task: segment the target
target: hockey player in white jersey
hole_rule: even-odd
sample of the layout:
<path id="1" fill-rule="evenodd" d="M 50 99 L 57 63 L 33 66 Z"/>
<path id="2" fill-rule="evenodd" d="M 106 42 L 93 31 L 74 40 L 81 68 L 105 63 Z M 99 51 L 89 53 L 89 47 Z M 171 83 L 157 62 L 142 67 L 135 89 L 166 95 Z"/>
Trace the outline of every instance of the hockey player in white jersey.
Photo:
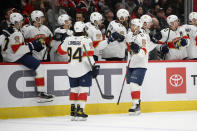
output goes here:
<path id="1" fill-rule="evenodd" d="M 191 12 L 189 15 L 189 23 L 188 25 L 186 24 L 182 26 L 184 27 L 187 34 L 190 38 L 190 43 L 188 47 L 187 48 L 188 59 L 195 59 L 196 61 L 197 57 L 197 12 Z"/>
<path id="2" fill-rule="evenodd" d="M 31 42 L 31 41 L 39 38 L 43 38 L 44 39 L 46 44 L 42 46 L 44 47 L 42 51 L 38 52 L 37 51 L 33 51 L 33 56 L 38 59 L 42 61 L 46 61 L 47 59 L 49 48 L 46 48 L 50 46 L 50 43 L 52 39 L 53 35 L 49 28 L 47 26 L 43 25 L 44 20 L 44 16 L 43 12 L 38 10 L 34 10 L 31 14 L 31 17 L 32 25 L 28 26 L 23 32 L 25 39 L 27 42 Z"/>
<path id="3" fill-rule="evenodd" d="M 103 19 L 102 15 L 98 12 L 93 12 L 90 16 L 90 22 L 88 22 L 86 23 L 86 27 L 85 27 L 88 37 L 93 41 L 93 45 L 95 49 L 94 52 L 94 58 L 97 62 L 99 60 L 100 62 L 102 55 L 102 50 L 108 45 L 107 42 L 104 42 L 103 39 L 102 33 L 99 28 L 100 28 L 101 25 L 103 21 Z"/>
<path id="4" fill-rule="evenodd" d="M 142 27 L 142 23 L 140 19 L 139 19 L 136 18 L 131 20 L 131 25 L 130 27 L 133 34 L 133 35 L 130 42 L 130 51 L 129 55 L 130 55 L 128 62 L 129 67 L 128 67 L 126 79 L 128 84 L 130 85 L 131 96 L 132 100 L 132 106 L 129 110 L 129 113 L 132 114 L 139 114 L 140 112 L 140 101 L 141 103 L 140 97 L 142 86 L 145 74 L 147 69 L 148 57 L 147 47 L 149 42 L 147 39 L 146 34 L 140 32 L 140 28 Z"/>
<path id="5" fill-rule="evenodd" d="M 149 52 L 153 50 L 157 45 L 152 42 L 150 38 L 150 28 L 152 27 L 153 23 L 152 22 L 152 18 L 148 15 L 144 15 L 140 17 L 140 19 L 143 25 L 140 31 L 146 35 L 148 41 L 147 45 L 148 43 L 147 47 L 147 51 Z"/>
<path id="6" fill-rule="evenodd" d="M 68 63 L 69 61 L 68 68 L 68 73 L 70 86 L 71 88 L 70 93 L 71 111 L 71 120 L 76 120 L 78 119 L 83 120 L 88 117 L 88 115 L 84 113 L 84 109 L 87 98 L 89 92 L 89 88 L 92 84 L 92 78 L 96 78 L 98 74 L 99 68 L 99 66 L 95 65 L 95 62 L 93 58 L 94 50 L 91 39 L 90 39 L 83 35 L 85 35 L 85 24 L 82 22 L 76 22 L 74 26 L 74 36 L 70 36 L 66 38 L 62 44 L 58 47 L 58 53 L 64 55 L 64 54 L 68 54 L 69 58 Z M 88 61 L 87 55 L 83 47 L 83 45 L 85 45 L 88 55 L 90 58 L 90 60 L 93 65 L 93 69 L 91 72 L 91 66 Z"/>
<path id="7" fill-rule="evenodd" d="M 177 16 L 175 15 L 171 15 L 167 17 L 167 22 L 169 26 L 169 28 L 164 29 L 158 34 L 156 34 L 158 37 L 156 41 L 154 42 L 160 44 L 162 49 L 161 48 L 161 52 L 163 49 L 164 54 L 165 52 L 166 54 L 164 59 L 169 60 L 181 60 L 187 58 L 187 54 L 186 47 L 190 44 L 190 40 L 186 33 L 184 28 L 181 26 L 179 26 L 179 21 Z M 159 41 L 158 39 L 159 37 Z"/>
<path id="8" fill-rule="evenodd" d="M 129 12 L 125 9 L 119 9 L 117 12 L 117 20 L 111 21 L 107 29 L 107 38 L 111 34 L 115 32 L 116 32 L 122 36 L 121 38 L 115 41 L 109 43 L 105 49 L 103 51 L 102 58 L 106 59 L 107 60 L 124 60 L 125 56 L 125 52 L 127 47 L 126 43 L 126 39 L 125 38 L 127 34 L 127 30 L 125 26 L 123 25 L 127 25 L 128 18 L 129 16 Z"/>
<path id="9" fill-rule="evenodd" d="M 52 98 L 53 98 L 53 96 L 49 94 L 47 94 L 47 90 L 44 83 L 44 70 L 40 64 L 40 61 L 30 55 L 29 53 L 35 50 L 36 51 L 38 52 L 42 50 L 43 49 L 42 45 L 43 41 L 40 39 L 33 40 L 32 42 L 26 43 L 25 43 L 23 35 L 20 30 L 22 26 L 23 22 L 23 16 L 19 13 L 12 13 L 10 16 L 10 20 L 13 26 L 12 25 L 9 29 L 3 30 L 3 34 L 0 38 L 0 43 L 2 43 L 2 55 L 5 62 L 14 62 L 19 63 L 30 69 L 34 70 L 36 73 L 35 79 L 35 83 L 37 88 L 38 97 L 43 98 L 44 98 L 44 102 L 47 98 L 47 101 Z"/>
<path id="10" fill-rule="evenodd" d="M 57 49 L 59 45 L 63 42 L 66 37 L 73 35 L 73 31 L 71 30 L 70 29 L 72 25 L 72 20 L 71 22 L 70 16 L 66 15 L 68 14 L 63 14 L 58 17 L 58 22 L 60 26 L 61 27 L 59 27 L 54 31 L 54 35 L 53 39 L 51 43 L 51 47 L 52 47 L 50 51 L 50 61 L 66 61 L 68 60 L 68 56 L 67 54 L 65 55 L 60 55 L 57 53 Z"/>

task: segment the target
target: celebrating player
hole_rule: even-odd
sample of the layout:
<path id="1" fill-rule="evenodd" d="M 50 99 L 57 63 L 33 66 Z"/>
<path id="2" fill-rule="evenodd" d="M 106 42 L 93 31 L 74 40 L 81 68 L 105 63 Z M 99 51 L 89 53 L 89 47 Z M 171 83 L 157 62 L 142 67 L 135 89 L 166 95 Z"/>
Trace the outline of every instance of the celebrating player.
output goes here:
<path id="1" fill-rule="evenodd" d="M 112 42 L 111 41 L 103 51 L 102 59 L 103 58 L 107 60 L 112 60 L 117 61 L 115 60 L 121 61 L 119 60 L 124 60 L 125 56 L 125 51 L 127 47 L 125 38 L 127 33 L 127 28 L 126 30 L 128 18 L 129 16 L 129 12 L 125 9 L 119 9 L 117 13 L 117 20 L 111 21 L 107 29 L 107 37 L 108 37 L 113 33 L 115 32 L 119 34 L 119 39 Z"/>
<path id="2" fill-rule="evenodd" d="M 175 15 L 171 15 L 167 17 L 167 22 L 169 26 L 169 28 L 164 29 L 158 34 L 156 34 L 156 39 L 155 43 L 161 44 L 161 51 L 167 56 L 163 59 L 170 60 L 181 60 L 187 58 L 187 54 L 186 47 L 189 45 L 190 41 L 190 40 L 186 33 L 184 28 L 181 26 L 179 26 L 179 21 L 177 16 Z"/>
<path id="3" fill-rule="evenodd" d="M 68 67 L 68 73 L 71 90 L 70 91 L 71 111 L 71 120 L 77 120 L 77 118 L 80 120 L 85 120 L 88 116 L 88 115 L 84 113 L 84 109 L 89 91 L 89 88 L 92 84 L 92 78 L 96 78 L 97 74 L 98 76 L 98 70 L 99 72 L 98 66 L 95 65 L 95 62 L 93 58 L 94 50 L 91 39 L 88 38 L 84 36 L 85 34 L 85 24 L 82 22 L 76 22 L 74 26 L 74 32 L 75 32 L 74 36 L 70 36 L 65 39 L 63 43 L 58 48 L 58 53 L 62 55 L 68 54 L 69 59 L 68 62 L 69 62 Z M 91 72 L 91 66 L 88 60 L 87 56 L 89 56 L 90 60 L 90 61 L 94 66 L 93 65 L 93 70 Z M 84 46 L 85 46 L 87 50 L 87 55 L 83 47 Z"/>
<path id="4" fill-rule="evenodd" d="M 52 49 L 51 47 L 50 55 L 51 61 L 67 61 L 68 59 L 67 53 L 66 55 L 60 55 L 57 53 L 57 49 L 59 45 L 63 42 L 66 37 L 73 35 L 73 31 L 71 30 L 70 29 L 72 25 L 70 18 L 67 14 L 64 14 L 58 17 L 58 22 L 60 26 L 60 27 L 58 28 L 54 31 L 54 35 L 53 39 L 51 43 Z"/>
<path id="5" fill-rule="evenodd" d="M 132 102 L 132 106 L 129 110 L 129 113 L 132 114 L 139 114 L 140 112 L 140 101 L 141 103 L 140 97 L 142 86 L 142 85 L 147 68 L 148 58 L 147 46 L 148 42 L 146 35 L 144 33 L 140 33 L 140 28 L 142 27 L 142 23 L 140 19 L 134 18 L 136 19 L 132 19 L 130 28 L 133 35 L 129 42 L 130 42 L 130 54 L 129 65 L 127 74 L 126 79 L 128 84 L 130 85 Z"/>
<path id="6" fill-rule="evenodd" d="M 41 67 L 40 62 L 40 61 L 30 55 L 29 53 L 33 51 L 37 51 L 38 52 L 42 50 L 43 48 L 42 43 L 44 42 L 40 39 L 38 39 L 31 41 L 33 42 L 26 43 L 24 42 L 24 38 L 22 33 L 20 31 L 21 28 L 23 23 L 23 16 L 19 13 L 12 13 L 10 16 L 10 20 L 13 26 L 12 26 L 6 30 L 3 31 L 3 35 L 1 37 L 0 42 L 3 43 L 2 46 L 2 53 L 4 61 L 9 62 L 14 62 L 19 63 L 35 71 L 36 73 L 35 80 L 36 88 L 37 86 L 38 95 L 40 98 L 44 98 L 44 102 L 46 98 L 47 101 L 54 97 L 51 95 L 46 93 L 46 88 L 44 82 L 44 69 Z"/>
<path id="7" fill-rule="evenodd" d="M 49 45 L 52 39 L 53 35 L 52 33 L 47 26 L 43 25 L 44 21 L 44 16 L 43 12 L 38 10 L 34 10 L 31 14 L 32 25 L 31 25 L 27 27 L 26 28 L 23 32 L 25 38 L 27 42 L 31 42 L 31 41 L 39 38 L 43 38 L 45 41 L 46 45 L 43 45 L 44 49 L 43 47 L 42 51 L 38 52 L 37 51 L 33 51 L 33 56 L 38 59 L 42 61 L 46 61 L 47 59 L 49 48 L 46 48 L 50 46 L 51 45 Z"/>

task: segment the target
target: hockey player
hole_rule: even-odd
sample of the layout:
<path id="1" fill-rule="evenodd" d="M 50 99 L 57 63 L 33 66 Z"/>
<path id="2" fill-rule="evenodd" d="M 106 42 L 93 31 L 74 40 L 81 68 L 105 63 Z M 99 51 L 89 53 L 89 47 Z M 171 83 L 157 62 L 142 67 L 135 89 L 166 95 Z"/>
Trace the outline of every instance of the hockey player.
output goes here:
<path id="1" fill-rule="evenodd" d="M 103 39 L 102 33 L 99 28 L 101 25 L 103 21 L 103 19 L 102 15 L 98 12 L 93 12 L 90 16 L 90 22 L 86 23 L 86 28 L 85 28 L 89 38 L 93 41 L 93 45 L 95 49 L 94 51 L 95 55 L 94 53 L 94 58 L 96 61 L 101 60 L 102 52 L 102 51 L 107 45 L 107 43 L 102 41 Z"/>
<path id="2" fill-rule="evenodd" d="M 189 25 L 185 24 L 187 25 L 183 25 L 183 26 L 185 29 L 185 30 L 190 38 L 190 43 L 188 47 L 187 48 L 188 59 L 195 59 L 196 61 L 197 57 L 197 12 L 191 12 L 189 15 Z"/>
<path id="3" fill-rule="evenodd" d="M 84 113 L 84 109 L 89 91 L 89 88 L 92 84 L 92 78 L 96 78 L 98 74 L 99 69 L 97 68 L 100 66 L 95 65 L 95 62 L 93 58 L 94 50 L 91 39 L 90 39 L 83 35 L 85 35 L 85 24 L 82 22 L 76 22 L 74 26 L 74 32 L 75 32 L 74 36 L 70 36 L 65 39 L 63 43 L 58 48 L 58 53 L 62 55 L 67 54 L 68 54 L 69 58 L 68 63 L 69 61 L 68 68 L 68 73 L 71 90 L 70 91 L 71 111 L 71 120 L 78 120 L 76 119 L 82 120 L 87 119 L 88 115 Z M 83 45 L 85 45 L 87 50 L 88 55 L 90 58 L 91 63 L 94 65 L 93 69 L 91 72 L 91 67 L 89 61 L 88 63 L 87 55 L 83 47 Z"/>
<path id="4" fill-rule="evenodd" d="M 163 45 L 161 46 L 164 53 L 166 53 L 166 55 L 164 59 L 169 60 L 181 60 L 187 58 L 187 53 L 186 48 L 189 44 L 190 42 L 189 38 L 186 33 L 184 28 L 181 26 L 179 26 L 179 21 L 177 16 L 175 15 L 171 15 L 167 17 L 167 22 L 169 26 L 169 28 L 163 29 L 159 34 L 155 34 L 157 35 L 155 42 L 156 43 Z M 163 46 L 164 45 L 166 46 Z"/>
<path id="5" fill-rule="evenodd" d="M 126 28 L 128 23 L 129 12 L 125 9 L 119 9 L 117 12 L 117 20 L 111 21 L 107 29 L 107 37 L 109 37 L 111 33 L 117 32 L 121 37 L 117 40 L 109 43 L 105 49 L 103 51 L 102 58 L 106 59 L 107 60 L 112 60 L 117 61 L 115 60 L 121 61 L 119 60 L 124 60 L 125 56 L 125 51 L 127 47 L 125 38 L 127 33 L 127 29 Z"/>
<path id="6" fill-rule="evenodd" d="M 147 68 L 148 58 L 148 54 L 147 49 L 148 41 L 146 35 L 146 34 L 140 32 L 140 28 L 142 27 L 142 23 L 140 19 L 139 19 L 136 18 L 131 20 L 131 24 L 130 28 L 133 35 L 130 42 L 130 56 L 129 63 L 132 63 L 130 64 L 129 65 L 127 75 L 126 77 L 127 83 L 128 84 L 130 85 L 132 102 L 132 106 L 129 110 L 129 113 L 132 114 L 139 114 L 140 112 L 140 95 L 142 87 L 142 85 Z"/>
<path id="7" fill-rule="evenodd" d="M 68 60 L 68 56 L 67 54 L 65 55 L 60 55 L 57 53 L 57 49 L 58 47 L 63 41 L 66 37 L 73 35 L 73 31 L 71 30 L 70 29 L 72 25 L 72 23 L 69 16 L 67 14 L 63 14 L 58 17 L 58 22 L 60 26 L 60 27 L 55 30 L 54 32 L 54 36 L 52 41 L 51 44 L 52 47 L 50 53 L 50 61 L 66 61 Z"/>
<path id="8" fill-rule="evenodd" d="M 44 47 L 42 51 L 38 52 L 37 51 L 33 51 L 33 56 L 38 59 L 42 61 L 46 61 L 47 59 L 49 48 L 50 45 L 49 45 L 52 39 L 53 35 L 52 33 L 47 26 L 43 25 L 44 20 L 44 16 L 43 12 L 38 10 L 34 10 L 31 14 L 32 25 L 27 28 L 23 33 L 26 41 L 28 42 L 32 42 L 31 41 L 39 38 L 43 38 L 45 41 L 46 45 L 43 45 L 43 47 Z"/>
<path id="9" fill-rule="evenodd" d="M 12 26 L 6 30 L 3 30 L 3 35 L 1 36 L 0 43 L 4 43 L 2 45 L 2 52 L 3 58 L 5 62 L 14 62 L 19 63 L 30 69 L 34 70 L 36 73 L 35 80 L 36 88 L 37 86 L 38 97 L 46 99 L 50 99 L 54 97 L 51 95 L 46 93 L 46 88 L 44 82 L 44 78 L 43 73 L 44 75 L 44 70 L 42 67 L 41 68 L 40 61 L 30 55 L 29 52 L 36 51 L 38 52 L 42 50 L 43 49 L 42 44 L 44 42 L 40 39 L 33 40 L 33 41 L 29 43 L 26 43 L 25 44 L 23 35 L 20 31 L 21 28 L 23 23 L 23 16 L 19 13 L 12 13 L 10 16 L 10 21 L 13 26 Z"/>

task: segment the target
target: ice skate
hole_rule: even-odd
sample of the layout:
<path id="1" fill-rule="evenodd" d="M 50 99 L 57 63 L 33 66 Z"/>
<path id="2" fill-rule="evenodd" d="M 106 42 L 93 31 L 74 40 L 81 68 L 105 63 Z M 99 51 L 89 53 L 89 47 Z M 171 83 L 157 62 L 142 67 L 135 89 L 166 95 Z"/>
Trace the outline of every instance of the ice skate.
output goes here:
<path id="1" fill-rule="evenodd" d="M 71 118 L 71 121 L 76 121 L 77 119 L 77 111 L 76 113 L 77 109 L 75 106 L 75 104 L 71 104 L 71 110 L 70 114 Z"/>
<path id="2" fill-rule="evenodd" d="M 139 115 L 141 113 L 140 110 L 140 102 L 142 101 L 139 101 L 139 104 L 133 104 L 133 105 L 129 110 L 129 114 L 132 115 Z"/>
<path id="3" fill-rule="evenodd" d="M 88 116 L 88 115 L 84 113 L 83 109 L 82 107 L 81 109 L 79 105 L 77 108 L 77 113 L 76 114 L 78 119 L 76 120 L 82 121 L 86 121 Z"/>
<path id="4" fill-rule="evenodd" d="M 53 101 L 54 95 L 48 94 L 44 92 L 38 92 L 38 94 L 37 95 L 39 99 L 38 98 L 38 103 L 42 103 L 51 102 Z"/>

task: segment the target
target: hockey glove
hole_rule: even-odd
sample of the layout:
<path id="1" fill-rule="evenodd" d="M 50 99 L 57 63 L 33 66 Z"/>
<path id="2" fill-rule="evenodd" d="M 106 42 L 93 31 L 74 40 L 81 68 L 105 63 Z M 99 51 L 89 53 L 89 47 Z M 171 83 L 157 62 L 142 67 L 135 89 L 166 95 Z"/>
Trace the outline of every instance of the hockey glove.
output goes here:
<path id="1" fill-rule="evenodd" d="M 92 73 L 92 77 L 95 78 L 96 78 L 99 73 L 100 66 L 99 65 L 95 65 L 94 67 L 93 65 Z"/>
<path id="2" fill-rule="evenodd" d="M 154 35 L 150 34 L 149 33 L 150 38 L 153 43 L 158 43 L 158 42 L 162 37 L 162 36 L 161 32 L 158 32 L 158 33 Z"/>
<path id="3" fill-rule="evenodd" d="M 44 44 L 44 40 L 42 39 L 37 39 L 33 41 L 28 44 L 30 51 L 34 50 L 38 52 L 39 52 L 43 49 L 45 48 L 41 45 Z"/>
<path id="4" fill-rule="evenodd" d="M 169 49 L 167 45 L 163 44 L 162 46 L 161 44 L 160 51 L 162 54 L 165 54 L 169 52 Z"/>
<path id="5" fill-rule="evenodd" d="M 119 34 L 118 40 L 116 41 L 120 42 L 123 42 L 125 38 L 123 35 Z"/>
<path id="6" fill-rule="evenodd" d="M 119 39 L 119 33 L 115 32 L 111 34 L 108 38 L 108 43 L 112 42 Z"/>
<path id="7" fill-rule="evenodd" d="M 132 52 L 137 53 L 139 53 L 140 49 L 140 46 L 137 44 L 133 42 L 131 42 L 130 48 Z"/>
<path id="8" fill-rule="evenodd" d="M 187 45 L 188 44 L 186 39 L 182 38 L 181 39 L 181 46 L 183 46 L 183 47 Z"/>

